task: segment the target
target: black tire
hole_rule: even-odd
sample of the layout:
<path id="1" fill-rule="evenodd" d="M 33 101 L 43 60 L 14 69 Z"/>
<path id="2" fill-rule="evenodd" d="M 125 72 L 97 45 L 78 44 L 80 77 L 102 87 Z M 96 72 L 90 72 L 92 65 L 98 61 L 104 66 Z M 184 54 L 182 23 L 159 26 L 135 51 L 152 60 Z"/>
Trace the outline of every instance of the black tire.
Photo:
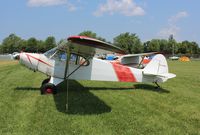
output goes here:
<path id="1" fill-rule="evenodd" d="M 54 84 L 50 83 L 47 83 L 42 85 L 40 90 L 42 95 L 45 94 L 52 94 L 50 93 L 55 94 L 57 93 L 56 86 Z"/>
<path id="2" fill-rule="evenodd" d="M 49 83 L 50 79 L 51 78 L 46 78 L 48 79 L 43 80 L 41 86 L 47 83 Z"/>

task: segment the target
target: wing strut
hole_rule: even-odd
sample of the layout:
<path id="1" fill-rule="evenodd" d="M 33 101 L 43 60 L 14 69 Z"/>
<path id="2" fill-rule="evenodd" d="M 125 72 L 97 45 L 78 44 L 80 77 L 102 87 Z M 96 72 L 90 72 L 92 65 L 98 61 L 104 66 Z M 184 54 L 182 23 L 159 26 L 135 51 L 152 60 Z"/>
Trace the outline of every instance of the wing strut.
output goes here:
<path id="1" fill-rule="evenodd" d="M 68 76 L 67 76 L 69 72 L 69 68 L 70 54 L 70 48 L 68 45 L 66 52 L 66 57 L 67 55 L 66 59 L 66 63 L 65 70 L 64 79 L 66 83 L 67 87 L 67 91 L 66 104 L 66 112 L 68 112 L 69 105 L 68 104 L 68 99 L 69 101 L 68 96 L 69 94 L 68 89 L 69 85 L 68 80 Z"/>
<path id="2" fill-rule="evenodd" d="M 70 73 L 69 72 L 69 65 L 71 53 L 69 47 L 67 47 L 66 56 L 67 56 L 66 59 L 67 57 L 66 61 L 65 72 L 64 79 L 66 83 L 67 87 L 67 91 L 66 104 L 66 112 L 70 111 L 69 110 L 69 97 L 68 99 L 69 93 L 69 85 L 68 81 L 70 76 L 75 72 L 82 66 L 90 59 L 90 57 L 86 58 L 84 62 L 81 64 L 74 70 Z"/>
<path id="3" fill-rule="evenodd" d="M 145 57 L 146 56 L 142 56 L 142 60 L 140 62 L 138 66 L 139 69 L 140 67 L 141 66 L 143 61 Z"/>

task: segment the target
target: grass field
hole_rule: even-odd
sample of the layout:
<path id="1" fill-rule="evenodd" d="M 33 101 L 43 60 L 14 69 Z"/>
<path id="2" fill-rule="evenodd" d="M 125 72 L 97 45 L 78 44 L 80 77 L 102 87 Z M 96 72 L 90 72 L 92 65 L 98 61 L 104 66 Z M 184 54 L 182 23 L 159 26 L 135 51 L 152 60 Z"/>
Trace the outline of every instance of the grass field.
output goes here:
<path id="1" fill-rule="evenodd" d="M 156 90 L 152 84 L 143 84 L 104 82 L 80 81 L 70 81 L 69 90 L 69 112 L 65 113 L 65 108 L 66 92 L 62 83 L 59 87 L 60 92 L 56 95 L 40 95 L 39 89 L 41 81 L 46 78 L 45 76 L 40 73 L 35 73 L 18 64 L 17 62 L 7 61 L 0 61 L 0 135 L 65 135 L 69 134 L 118 135 L 149 134 L 153 135 L 158 134 L 182 135 L 183 134 L 200 134 L 200 61 L 195 61 L 186 63 L 175 61 L 169 61 L 170 72 L 174 73 L 178 76 L 161 85 L 163 89 Z"/>

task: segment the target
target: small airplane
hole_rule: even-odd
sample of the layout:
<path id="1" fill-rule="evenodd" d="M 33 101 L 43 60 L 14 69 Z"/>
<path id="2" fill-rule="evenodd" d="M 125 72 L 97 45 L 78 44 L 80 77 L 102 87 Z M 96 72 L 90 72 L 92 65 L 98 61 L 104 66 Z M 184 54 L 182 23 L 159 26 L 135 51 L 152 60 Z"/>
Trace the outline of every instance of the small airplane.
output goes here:
<path id="1" fill-rule="evenodd" d="M 56 94 L 57 90 L 56 86 L 65 80 L 71 79 L 76 80 L 92 80 L 105 81 L 128 82 L 146 82 L 155 83 L 159 87 L 158 83 L 167 81 L 168 79 L 176 77 L 176 75 L 168 72 L 168 66 L 167 62 L 165 58 L 162 54 L 151 53 L 133 54 L 127 54 L 119 48 L 108 43 L 95 39 L 84 36 L 72 36 L 65 40 L 59 45 L 43 54 L 20 52 L 20 63 L 24 65 L 34 71 L 39 71 L 47 75 L 49 77 L 43 81 L 41 85 L 41 94 L 45 94 L 50 93 Z M 119 54 L 118 58 L 114 60 L 105 60 L 95 57 L 96 49 L 101 49 Z"/>
<path id="2" fill-rule="evenodd" d="M 173 56 L 168 58 L 171 60 L 179 60 L 179 57 L 177 56 Z"/>

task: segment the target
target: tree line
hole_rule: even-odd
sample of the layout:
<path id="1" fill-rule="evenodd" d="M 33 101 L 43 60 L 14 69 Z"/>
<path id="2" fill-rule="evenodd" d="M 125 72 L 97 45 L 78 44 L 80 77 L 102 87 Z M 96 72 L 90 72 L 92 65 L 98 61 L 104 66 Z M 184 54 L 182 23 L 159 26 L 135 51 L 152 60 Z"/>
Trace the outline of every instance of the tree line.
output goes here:
<path id="1" fill-rule="evenodd" d="M 32 37 L 27 40 L 23 39 L 18 36 L 14 34 L 10 34 L 9 36 L 5 38 L 0 46 L 0 53 L 9 53 L 25 51 L 26 52 L 38 52 L 42 53 L 45 52 L 50 49 L 56 46 L 56 42 L 55 37 L 51 36 L 47 37 L 44 41 L 42 40 L 37 40 L 36 38 Z"/>
<path id="2" fill-rule="evenodd" d="M 170 35 L 168 39 L 153 39 L 149 41 L 142 43 L 139 37 L 134 33 L 133 33 L 125 32 L 127 33 L 122 33 L 114 38 L 113 40 L 113 44 L 121 48 L 126 51 L 130 54 L 136 53 L 151 52 L 159 52 L 165 54 L 174 55 L 172 54 L 181 55 L 193 56 L 195 55 L 199 56 L 200 54 L 200 50 L 199 45 L 195 42 L 191 42 L 186 40 L 181 42 L 177 42 L 173 37 L 173 35 Z M 19 51 L 32 52 L 43 53 L 58 45 L 58 44 L 63 41 L 61 40 L 57 43 L 55 38 L 54 36 L 50 36 L 48 37 L 44 40 L 39 40 L 33 37 L 30 38 L 26 40 L 14 34 L 10 34 L 9 36 L 5 38 L 0 46 L 0 52 L 1 54 L 6 53 L 21 52 Z M 99 36 L 95 33 L 91 31 L 84 31 L 79 34 L 79 35 L 86 36 L 94 38 L 107 42 L 106 39 Z"/>

